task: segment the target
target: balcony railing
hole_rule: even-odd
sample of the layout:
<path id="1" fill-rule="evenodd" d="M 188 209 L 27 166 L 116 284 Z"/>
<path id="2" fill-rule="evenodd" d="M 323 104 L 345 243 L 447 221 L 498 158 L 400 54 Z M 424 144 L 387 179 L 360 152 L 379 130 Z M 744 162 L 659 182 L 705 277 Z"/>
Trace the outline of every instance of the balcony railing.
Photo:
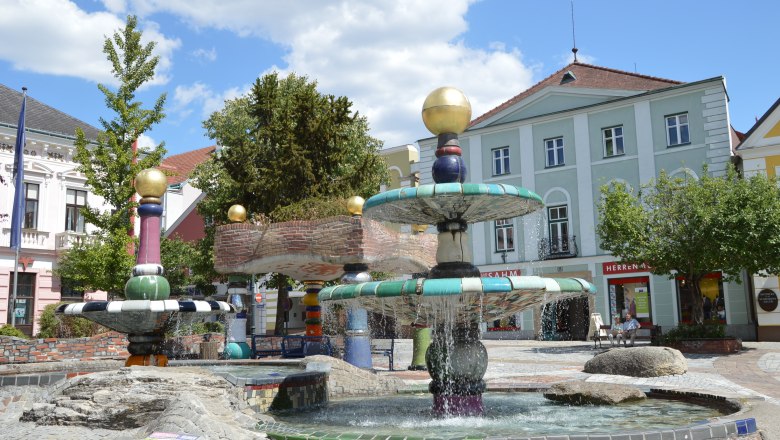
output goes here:
<path id="1" fill-rule="evenodd" d="M 32 229 L 22 229 L 21 236 L 21 244 L 22 248 L 33 249 L 52 249 L 53 242 L 52 244 L 49 232 L 40 231 Z M 5 247 L 10 246 L 10 228 L 2 228 L 2 237 L 0 237 L 0 246 Z"/>
<path id="2" fill-rule="evenodd" d="M 547 260 L 556 259 L 577 257 L 578 253 L 578 250 L 576 242 L 576 236 L 562 236 L 564 237 L 552 238 L 541 238 L 539 244 L 539 256 L 540 260 Z"/>
<path id="3" fill-rule="evenodd" d="M 63 250 L 67 250 L 73 247 L 74 245 L 83 243 L 85 240 L 89 240 L 88 234 L 69 231 L 59 233 L 55 234 L 55 238 L 56 248 L 57 251 Z"/>

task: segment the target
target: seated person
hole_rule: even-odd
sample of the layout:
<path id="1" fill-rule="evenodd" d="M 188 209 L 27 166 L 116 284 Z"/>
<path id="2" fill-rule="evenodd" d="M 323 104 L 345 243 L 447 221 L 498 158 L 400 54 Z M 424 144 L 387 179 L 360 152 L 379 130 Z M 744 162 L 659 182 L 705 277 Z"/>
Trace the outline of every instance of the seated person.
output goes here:
<path id="1" fill-rule="evenodd" d="M 622 332 L 617 335 L 618 346 L 622 338 L 624 346 L 628 346 L 628 339 L 630 338 L 631 342 L 630 346 L 634 346 L 634 342 L 636 335 L 636 331 L 640 326 L 639 322 L 635 319 L 634 319 L 630 313 L 626 313 L 625 322 L 621 325 Z"/>
<path id="2" fill-rule="evenodd" d="M 610 332 L 607 335 L 611 346 L 614 346 L 615 340 L 622 331 L 622 324 L 621 320 L 620 315 L 615 315 L 612 324 Z"/>

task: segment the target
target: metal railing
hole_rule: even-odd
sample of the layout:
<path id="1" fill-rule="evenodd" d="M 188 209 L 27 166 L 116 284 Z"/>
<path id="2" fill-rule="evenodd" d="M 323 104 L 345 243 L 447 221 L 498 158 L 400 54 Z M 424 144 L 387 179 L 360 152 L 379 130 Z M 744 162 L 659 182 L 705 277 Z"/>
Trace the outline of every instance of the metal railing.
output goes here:
<path id="1" fill-rule="evenodd" d="M 563 258 L 570 258 L 578 256 L 578 250 L 576 242 L 576 236 L 565 236 L 554 238 L 550 238 L 546 237 L 539 240 L 539 259 L 542 260 L 558 259 Z"/>

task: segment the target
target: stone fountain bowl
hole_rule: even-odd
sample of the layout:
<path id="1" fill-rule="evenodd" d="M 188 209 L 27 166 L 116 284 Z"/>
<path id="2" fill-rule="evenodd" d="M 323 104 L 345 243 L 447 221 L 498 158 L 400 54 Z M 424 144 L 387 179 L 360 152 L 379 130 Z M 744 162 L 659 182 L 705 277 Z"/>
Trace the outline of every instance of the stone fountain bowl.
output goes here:
<path id="1" fill-rule="evenodd" d="M 95 301 L 82 303 L 64 304 L 58 307 L 55 313 L 65 315 L 83 317 L 110 329 L 123 333 L 132 334 L 158 334 L 176 323 L 185 325 L 201 321 L 210 315 L 235 312 L 234 307 L 226 302 L 193 300 L 189 301 L 165 300 L 129 300 L 125 301 Z"/>
<path id="2" fill-rule="evenodd" d="M 472 320 L 490 321 L 510 316 L 538 304 L 566 298 L 596 294 L 596 288 L 586 280 L 575 278 L 544 278 L 536 276 L 511 276 L 507 277 L 485 277 L 426 279 L 422 278 L 403 281 L 385 281 L 327 287 L 318 294 L 320 302 L 357 302 L 361 307 L 409 322 L 431 321 L 449 307 L 459 315 L 468 317 Z"/>

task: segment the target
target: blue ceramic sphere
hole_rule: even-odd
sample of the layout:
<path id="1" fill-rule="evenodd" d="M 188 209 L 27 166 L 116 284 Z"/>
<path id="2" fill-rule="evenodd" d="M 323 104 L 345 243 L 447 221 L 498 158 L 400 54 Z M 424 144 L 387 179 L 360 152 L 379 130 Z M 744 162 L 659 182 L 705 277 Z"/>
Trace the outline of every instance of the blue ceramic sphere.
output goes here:
<path id="1" fill-rule="evenodd" d="M 453 155 L 438 157 L 434 163 L 432 169 L 432 174 L 433 178 L 436 183 L 463 183 L 466 179 L 467 169 L 461 156 Z"/>

